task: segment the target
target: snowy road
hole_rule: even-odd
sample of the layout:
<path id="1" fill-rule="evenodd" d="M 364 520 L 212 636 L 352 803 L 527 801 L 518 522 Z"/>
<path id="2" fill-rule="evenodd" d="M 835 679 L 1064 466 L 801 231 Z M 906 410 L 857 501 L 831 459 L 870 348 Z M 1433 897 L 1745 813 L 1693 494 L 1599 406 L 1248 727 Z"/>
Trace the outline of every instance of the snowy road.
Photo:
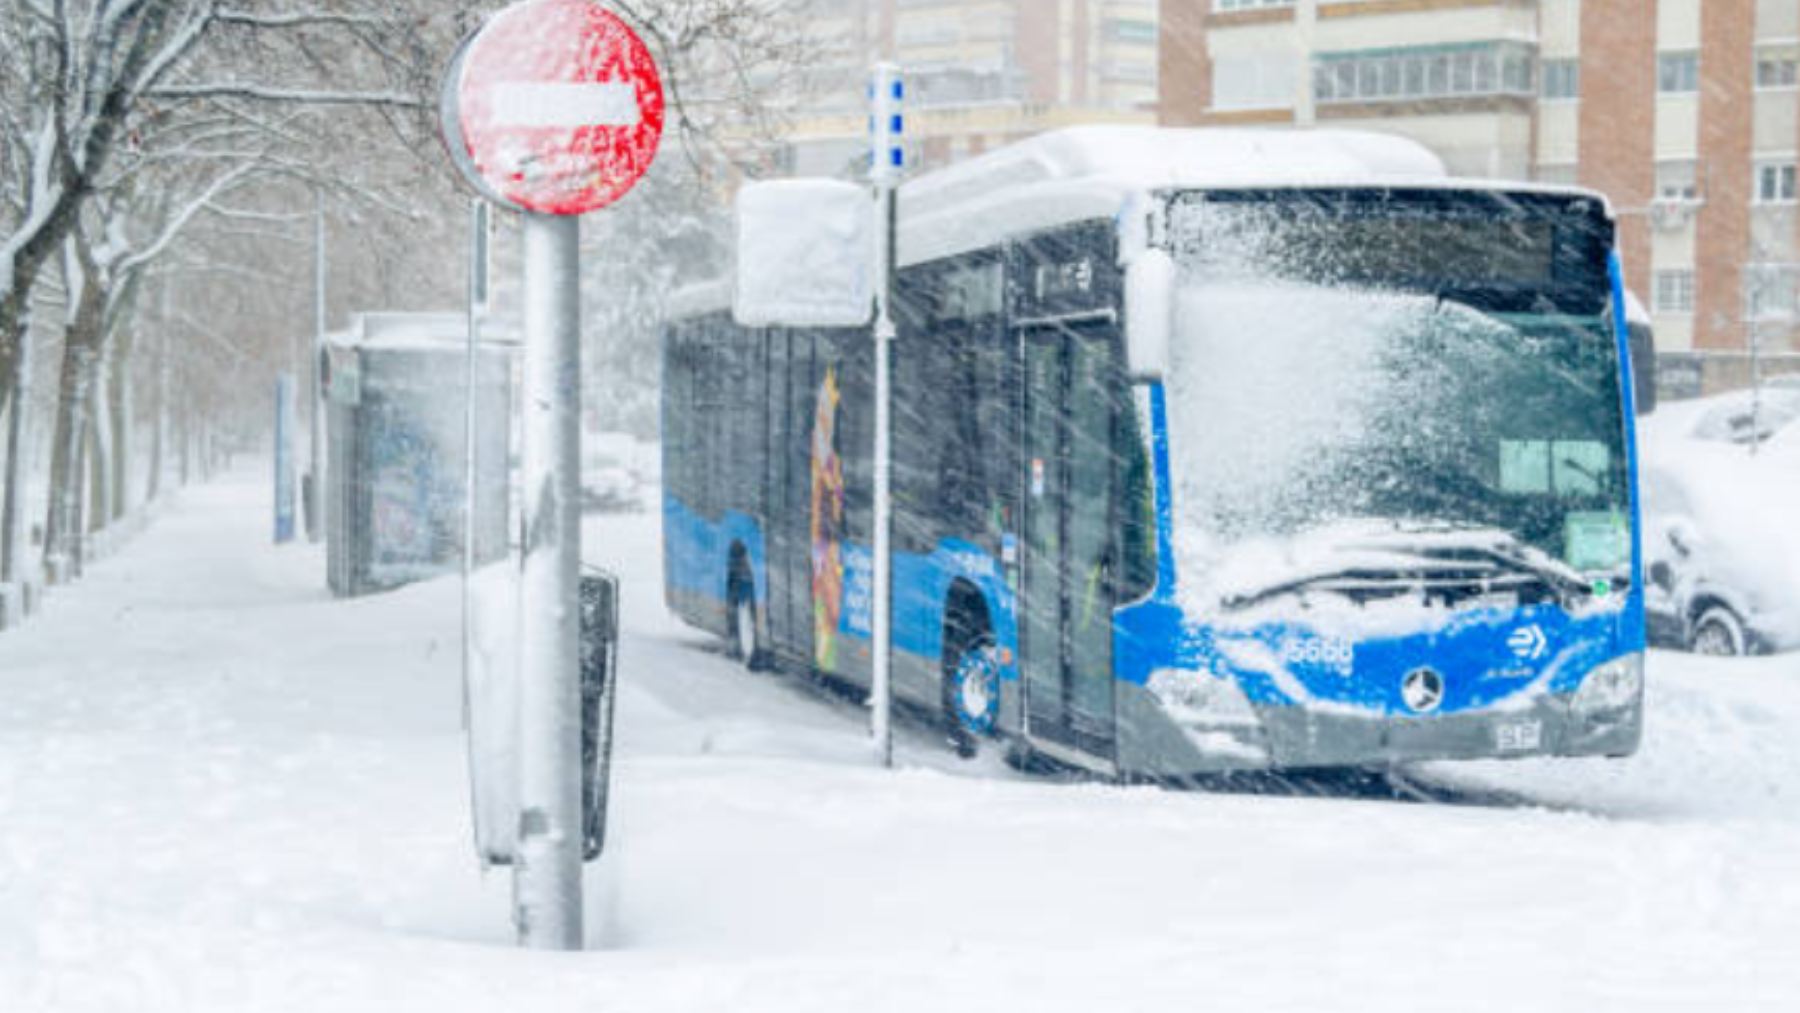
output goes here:
<path id="1" fill-rule="evenodd" d="M 898 774 L 869 767 L 860 710 L 783 677 L 743 675 L 661 611 L 653 517 L 602 518 L 589 523 L 591 555 L 628 575 L 615 865 L 590 872 L 591 924 L 611 949 L 576 956 L 510 950 L 507 875 L 478 873 L 470 849 L 458 699 L 456 587 L 446 583 L 348 605 L 327 598 L 317 550 L 269 548 L 261 468 L 185 494 L 132 546 L 53 599 L 42 622 L 0 637 L 0 1010 L 855 1010 L 1048 1009 L 1541 1010 L 1800 1009 L 1800 658 L 1712 664 L 1669 654 L 1652 659 L 1647 748 L 1634 760 L 1449 766 L 1409 774 L 1433 793 L 1479 804 L 1162 791 L 1028 780 L 989 760 L 959 764 L 919 728 L 906 730 Z"/>

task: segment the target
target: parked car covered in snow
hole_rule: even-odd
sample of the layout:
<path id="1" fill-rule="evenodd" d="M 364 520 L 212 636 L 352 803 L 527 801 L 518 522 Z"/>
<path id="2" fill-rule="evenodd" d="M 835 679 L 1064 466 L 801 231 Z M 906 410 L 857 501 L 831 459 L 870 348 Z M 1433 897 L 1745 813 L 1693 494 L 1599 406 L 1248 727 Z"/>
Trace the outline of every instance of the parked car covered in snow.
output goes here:
<path id="1" fill-rule="evenodd" d="M 584 433 L 582 451 L 581 490 L 582 506 L 585 511 L 606 512 L 625 512 L 643 509 L 645 489 L 656 483 L 646 462 L 655 456 L 656 448 L 646 446 L 628 434 L 612 432 Z"/>
<path id="2" fill-rule="evenodd" d="M 1800 424 L 1800 390 L 1770 388 L 1757 397 L 1742 391 L 1666 407 L 1644 427 L 1646 604 L 1651 642 L 1708 654 L 1739 655 L 1800 649 Z"/>

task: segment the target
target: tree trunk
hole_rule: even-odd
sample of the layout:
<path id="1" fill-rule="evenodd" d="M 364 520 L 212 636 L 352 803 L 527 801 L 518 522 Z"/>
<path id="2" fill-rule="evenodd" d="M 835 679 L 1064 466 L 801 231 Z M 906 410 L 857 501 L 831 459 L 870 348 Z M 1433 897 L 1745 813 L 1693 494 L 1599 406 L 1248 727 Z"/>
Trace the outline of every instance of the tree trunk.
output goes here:
<path id="1" fill-rule="evenodd" d="M 64 352 L 60 372 L 50 474 L 49 502 L 45 529 L 45 564 L 49 581 L 63 584 L 79 575 L 81 567 L 81 489 L 83 474 L 82 450 L 85 444 L 97 364 L 104 296 L 97 284 L 82 285 L 77 311 L 65 335 Z"/>
<path id="2" fill-rule="evenodd" d="M 161 491 L 169 433 L 168 392 L 172 341 L 166 312 L 164 313 L 157 344 L 152 416 L 153 422 L 149 472 L 146 493 L 146 502 L 155 502 Z"/>
<path id="3" fill-rule="evenodd" d="M 11 266 L 11 288 L 0 302 L 0 414 L 7 418 L 5 471 L 0 477 L 0 582 L 13 582 L 19 569 L 20 546 L 17 539 L 22 508 L 24 470 L 20 461 L 20 450 L 25 444 L 22 433 L 26 405 L 25 384 L 29 367 L 29 295 L 35 283 L 38 261 L 15 261 Z"/>
<path id="4" fill-rule="evenodd" d="M 193 427 L 192 423 L 193 409 L 191 403 L 184 402 L 180 414 L 179 437 L 179 484 L 184 487 L 190 484 L 192 477 L 192 461 Z"/>
<path id="5" fill-rule="evenodd" d="M 0 345 L 0 416 L 4 416 L 9 409 L 17 382 L 17 365 L 18 355 L 4 345 Z"/>
<path id="6" fill-rule="evenodd" d="M 133 331 L 126 330 L 115 337 L 109 388 L 106 399 L 110 412 L 111 466 L 109 480 L 109 504 L 108 523 L 122 521 L 133 507 L 131 482 L 134 417 L 132 362 L 135 341 Z"/>
<path id="7" fill-rule="evenodd" d="M 112 433 L 106 394 L 110 369 L 109 356 L 102 355 L 90 389 L 88 437 L 86 454 L 88 493 L 86 498 L 85 531 L 90 534 L 101 532 L 110 520 L 114 495 L 111 481 L 113 456 Z"/>
<path id="8" fill-rule="evenodd" d="M 6 418 L 5 474 L 0 476 L 0 583 L 16 583 L 20 582 L 24 547 L 22 533 L 24 509 L 23 496 L 24 469 L 22 459 L 27 442 L 25 424 L 28 420 L 30 398 L 29 389 L 31 351 L 28 324 L 17 352 L 10 360 L 10 375 L 0 378 L 0 382 L 11 391 L 11 406 Z"/>

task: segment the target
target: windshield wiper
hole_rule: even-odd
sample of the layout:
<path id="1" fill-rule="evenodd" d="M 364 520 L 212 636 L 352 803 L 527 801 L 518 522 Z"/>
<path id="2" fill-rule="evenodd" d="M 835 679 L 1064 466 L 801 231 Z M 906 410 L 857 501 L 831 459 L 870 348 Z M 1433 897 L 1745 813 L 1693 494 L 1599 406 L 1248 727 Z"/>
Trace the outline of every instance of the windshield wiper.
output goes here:
<path id="1" fill-rule="evenodd" d="M 1588 592 L 1591 586 L 1583 575 L 1501 529 L 1444 522 L 1419 522 L 1417 526 L 1351 537 L 1336 548 L 1345 553 L 1380 554 L 1368 562 L 1312 571 L 1222 597 L 1222 605 L 1230 610 L 1244 609 L 1278 597 L 1312 591 L 1329 592 L 1359 603 L 1414 594 L 1451 604 L 1494 594 L 1508 593 L 1562 600 Z"/>
<path id="2" fill-rule="evenodd" d="M 1316 590 L 1335 594 L 1357 602 L 1417 595 L 1429 598 L 1461 599 L 1489 593 L 1520 589 L 1527 584 L 1542 583 L 1542 576 L 1494 558 L 1471 558 L 1420 550 L 1416 546 L 1380 545 L 1345 545 L 1346 549 L 1379 552 L 1384 560 L 1317 570 L 1224 596 L 1221 603 L 1229 610 L 1248 608 L 1275 598 Z"/>
<path id="3" fill-rule="evenodd" d="M 1376 597 L 1396 597 L 1417 589 L 1422 583 L 1419 571 L 1411 570 L 1353 567 L 1338 570 L 1315 573 L 1225 597 L 1221 603 L 1228 610 L 1244 609 L 1276 598 L 1312 590 L 1324 590 L 1353 599 Z"/>
<path id="4" fill-rule="evenodd" d="M 1472 556 L 1507 568 L 1512 572 L 1534 576 L 1562 595 L 1589 593 L 1592 587 L 1588 578 L 1580 572 L 1504 530 L 1496 528 L 1447 525 L 1443 530 L 1467 535 L 1476 534 L 1488 536 L 1484 541 L 1443 542 L 1438 544 L 1401 541 L 1395 546 L 1434 558 L 1448 560 Z M 1620 578 L 1610 578 L 1616 587 Z M 1580 466 L 1566 461 L 1580 472 Z"/>

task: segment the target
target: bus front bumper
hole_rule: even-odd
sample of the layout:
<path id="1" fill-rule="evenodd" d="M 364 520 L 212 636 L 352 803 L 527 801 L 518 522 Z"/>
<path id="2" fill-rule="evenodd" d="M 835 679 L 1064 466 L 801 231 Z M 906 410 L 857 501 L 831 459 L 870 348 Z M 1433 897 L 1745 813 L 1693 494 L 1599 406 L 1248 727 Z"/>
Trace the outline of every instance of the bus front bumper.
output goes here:
<path id="1" fill-rule="evenodd" d="M 1636 752 L 1642 735 L 1641 710 L 1634 706 L 1604 712 L 1576 713 L 1572 696 L 1546 697 L 1520 709 L 1414 718 L 1372 718 L 1307 712 L 1299 708 L 1268 708 L 1261 717 L 1274 767 L 1303 767 L 1381 765 L 1427 760 L 1500 759 L 1540 756 L 1623 756 Z"/>
<path id="2" fill-rule="evenodd" d="M 1540 756 L 1626 756 L 1636 752 L 1642 737 L 1642 655 L 1629 655 L 1596 668 L 1576 693 L 1543 695 L 1529 701 L 1475 711 L 1421 716 L 1374 715 L 1302 706 L 1249 706 L 1230 722 L 1195 721 L 1193 711 L 1172 713 L 1155 694 L 1134 686 L 1118 700 L 1121 721 L 1120 766 L 1148 776 L 1180 776 L 1232 770 L 1388 765 L 1427 760 L 1507 759 Z"/>

